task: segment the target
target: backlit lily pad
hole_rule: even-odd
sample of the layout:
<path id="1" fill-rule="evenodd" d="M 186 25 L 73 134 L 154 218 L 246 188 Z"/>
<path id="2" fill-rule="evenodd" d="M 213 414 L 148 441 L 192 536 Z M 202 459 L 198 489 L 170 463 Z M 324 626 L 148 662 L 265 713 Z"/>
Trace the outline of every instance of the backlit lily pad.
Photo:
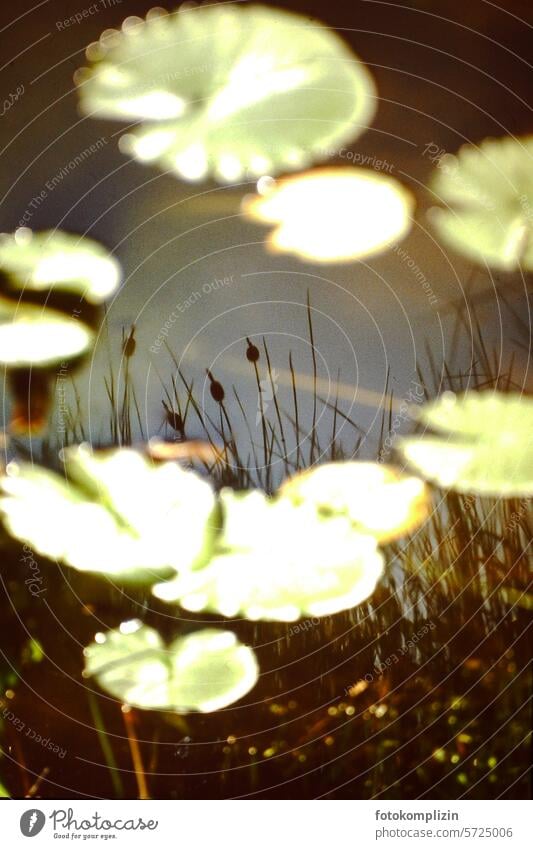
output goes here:
<path id="1" fill-rule="evenodd" d="M 211 628 L 201 630 L 184 637 L 179 637 L 166 647 L 158 632 L 136 620 L 123 622 L 119 628 L 96 635 L 94 642 L 84 649 L 85 661 L 84 677 L 95 677 L 101 688 L 123 703 L 140 708 L 165 710 L 183 713 L 197 711 L 205 713 L 219 710 L 238 700 L 252 689 L 258 679 L 258 666 L 253 650 L 239 642 L 233 633 Z"/>
<path id="2" fill-rule="evenodd" d="M 401 451 L 410 464 L 425 477 L 442 487 L 489 496 L 520 497 L 533 495 L 533 398 L 498 392 L 472 392 L 456 396 L 450 393 L 421 408 L 420 417 L 423 424 L 442 433 L 438 436 L 426 436 L 406 438 L 401 441 Z"/>
<path id="3" fill-rule="evenodd" d="M 0 363 L 11 368 L 15 368 L 35 366 L 44 367 L 79 356 L 87 351 L 93 343 L 94 335 L 91 329 L 81 322 L 71 318 L 56 310 L 29 304 L 11 302 L 0 296 Z"/>
<path id="4" fill-rule="evenodd" d="M 216 531 L 215 497 L 210 485 L 193 472 L 186 471 L 174 463 L 153 464 L 133 450 L 122 449 L 94 454 L 85 446 L 65 451 L 66 477 L 28 463 L 10 464 L 2 481 L 3 496 L 0 500 L 0 511 L 9 532 L 48 558 L 61 561 L 79 570 L 104 574 L 117 579 L 151 583 L 178 570 L 194 568 L 208 560 Z"/>
<path id="5" fill-rule="evenodd" d="M 152 590 L 156 596 L 167 601 L 178 601 L 184 609 L 192 611 L 204 610 L 230 617 L 239 615 L 254 620 L 294 621 L 304 615 L 321 616 L 351 608 L 368 598 L 374 590 L 383 570 L 383 559 L 372 536 L 359 534 L 345 517 L 319 518 L 313 507 L 296 507 L 286 498 L 270 500 L 258 491 L 240 495 L 224 490 L 221 495 L 224 518 L 223 530 L 214 555 L 209 564 L 199 571 L 180 574 L 176 579 L 156 585 Z"/>
<path id="6" fill-rule="evenodd" d="M 384 464 L 360 462 L 339 462 L 326 464 L 296 475 L 285 482 L 280 490 L 280 494 L 291 499 L 294 503 L 312 505 L 321 515 L 345 515 L 361 532 L 371 534 L 382 544 L 404 535 L 418 527 L 429 514 L 429 501 L 427 487 L 419 478 L 403 474 L 393 467 Z"/>
<path id="7" fill-rule="evenodd" d="M 33 232 L 28 228 L 19 228 L 14 234 L 0 234 L 0 270 L 7 278 L 11 287 L 17 290 L 44 291 L 55 288 L 76 293 L 92 303 L 101 303 L 116 290 L 120 282 L 121 272 L 119 262 L 97 242 L 89 238 L 58 231 Z"/>
<path id="8" fill-rule="evenodd" d="M 448 205 L 447 209 L 434 208 L 429 214 L 438 233 L 451 247 L 475 261 L 506 271 L 520 268 L 533 270 L 533 135 L 522 138 L 485 139 L 479 146 L 463 146 L 456 156 L 446 155 L 440 159 L 430 187 L 439 200 Z"/>
<path id="9" fill-rule="evenodd" d="M 347 262 L 376 254 L 392 246 L 404 237 L 410 229 L 414 210 L 414 200 L 409 192 L 393 178 L 359 168 L 323 168 L 276 182 L 264 195 L 257 195 L 243 202 L 244 216 L 260 223 L 277 225 L 267 238 L 266 246 L 275 252 L 293 254 L 305 260 L 321 263 Z"/>
<path id="10" fill-rule="evenodd" d="M 75 76 L 83 113 L 98 117 L 142 121 L 141 126 L 121 139 L 121 149 L 143 162 L 154 162 L 188 180 L 200 180 L 210 176 L 222 182 L 234 182 L 248 175 L 257 176 L 299 169 L 326 155 L 325 150 L 356 137 L 370 123 L 375 111 L 376 90 L 369 72 L 337 34 L 316 21 L 286 11 L 253 4 L 221 4 L 176 11 L 170 15 L 154 9 L 145 19 L 127 18 L 120 31 L 108 30 L 86 51 L 91 67 L 80 69 Z"/>

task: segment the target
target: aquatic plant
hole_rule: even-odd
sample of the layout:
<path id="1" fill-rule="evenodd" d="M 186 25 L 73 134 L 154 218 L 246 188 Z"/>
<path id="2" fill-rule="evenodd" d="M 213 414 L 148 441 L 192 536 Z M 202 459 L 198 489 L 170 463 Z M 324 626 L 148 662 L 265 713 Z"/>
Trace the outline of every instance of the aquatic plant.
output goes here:
<path id="1" fill-rule="evenodd" d="M 16 433 L 40 432 L 45 428 L 49 409 L 52 381 L 57 374 L 80 365 L 84 355 L 92 349 L 94 342 L 94 331 L 100 317 L 99 305 L 118 288 L 121 276 L 121 269 L 116 259 L 94 240 L 60 231 L 33 232 L 28 227 L 20 227 L 12 234 L 0 234 L 0 363 L 7 367 L 13 402 L 10 429 Z"/>
<path id="2" fill-rule="evenodd" d="M 364 462 L 338 462 L 323 464 L 289 478 L 279 490 L 279 494 L 290 499 L 297 504 L 312 505 L 320 516 L 346 516 L 358 531 L 373 535 L 381 545 L 407 534 L 419 527 L 429 514 L 430 502 L 428 489 L 419 478 L 404 474 L 397 468 L 384 464 Z"/>
<path id="3" fill-rule="evenodd" d="M 258 665 L 253 651 L 239 642 L 233 633 L 213 628 L 207 628 L 177 638 L 166 646 L 157 631 L 136 620 L 124 621 L 117 629 L 96 634 L 94 642 L 84 649 L 85 662 L 84 677 L 95 679 L 102 689 L 125 704 L 145 709 L 171 711 L 181 713 L 196 711 L 207 713 L 221 709 L 240 699 L 254 687 L 258 677 Z"/>
<path id="4" fill-rule="evenodd" d="M 533 270 L 533 178 L 531 172 L 531 162 L 533 155 L 533 136 L 518 138 L 508 136 L 497 139 L 486 138 L 478 146 L 464 145 L 456 155 L 448 154 L 441 157 L 431 180 L 430 189 L 438 201 L 447 207 L 430 210 L 430 219 L 440 237 L 454 249 L 475 261 L 503 271 L 511 271 L 517 269 Z"/>
<path id="5" fill-rule="evenodd" d="M 30 463 L 10 463 L 2 482 L 3 496 L 0 500 L 0 510 L 9 533 L 29 544 L 39 553 L 53 560 L 59 560 L 79 570 L 102 574 L 116 580 L 150 583 L 179 569 L 194 568 L 207 560 L 217 528 L 214 493 L 209 483 L 174 463 L 154 464 L 137 452 L 126 448 L 96 453 L 84 445 L 63 451 L 66 477 Z"/>
<path id="6" fill-rule="evenodd" d="M 295 795 L 316 795 L 316 776 L 320 773 L 322 792 L 338 796 L 398 798 L 407 795 L 488 798 L 511 790 L 515 796 L 527 795 L 528 738 L 530 678 L 522 663 L 528 658 L 527 615 L 531 579 L 528 547 L 532 530 L 527 500 L 499 499 L 496 504 L 476 496 L 463 496 L 452 489 L 435 494 L 436 506 L 418 532 L 384 550 L 388 565 L 369 600 L 334 616 L 299 620 L 291 624 L 263 622 L 230 622 L 245 643 L 261 646 L 261 674 L 253 710 L 208 715 L 180 717 L 171 712 L 120 713 L 115 700 L 92 690 L 90 703 L 95 728 L 79 733 L 79 653 L 63 649 L 44 607 L 40 607 L 34 630 L 45 643 L 41 675 L 52 676 L 57 661 L 66 674 L 49 723 L 61 741 L 74 721 L 78 754 L 87 761 L 74 787 L 91 794 L 97 781 L 102 795 L 141 795 L 130 749 L 123 741 L 122 718 L 140 723 L 137 747 L 150 766 L 145 778 L 152 797 L 208 797 L 271 792 L 272 779 L 290 780 Z M 86 645 L 94 639 L 95 617 L 119 616 L 124 620 L 146 615 L 145 595 L 130 589 L 127 596 L 112 590 L 90 615 L 65 588 L 60 571 L 43 562 L 48 601 L 63 624 Z M 418 377 L 428 397 L 443 386 L 499 386 L 503 391 L 513 385 L 514 372 L 502 372 L 489 349 L 483 356 L 483 339 L 476 339 L 475 320 L 472 369 L 460 372 L 451 347 L 445 365 L 435 362 Z M 2 572 L 20 617 L 25 605 L 15 544 L 9 542 Z M 195 416 L 192 382 L 184 380 L 184 399 L 174 383 L 167 389 L 176 410 L 181 409 L 186 433 L 196 427 L 184 410 Z M 24 769 L 6 757 L 3 762 L 4 783 L 15 796 L 28 792 Z M 20 623 L 6 604 L 7 657 L 12 658 Z M 349 438 L 332 425 L 329 456 L 342 457 Z M 333 421 L 344 422 L 343 404 L 337 398 L 330 413 Z M 299 469 L 309 465 L 309 436 L 298 457 Z M 108 771 L 95 754 L 98 739 L 106 747 Z M 282 421 L 287 439 L 296 422 L 290 410 Z M 295 369 L 295 390 L 298 396 L 309 382 Z M 55 785 L 44 779 L 39 789 L 43 796 L 54 796 Z M 308 432 L 303 406 L 299 415 L 299 434 Z M 390 425 L 387 406 L 382 412 L 382 436 Z M 24 749 L 27 764 L 36 769 L 34 753 Z M 13 742 L 9 727 L 4 730 L 4 750 Z M 178 612 L 163 608 L 165 623 Z M 221 468 L 214 466 L 215 486 L 220 484 Z M 278 464 L 277 450 L 271 451 L 269 463 Z M 326 456 L 325 446 L 315 445 L 316 454 Z M 18 711 L 29 700 L 21 691 Z M 279 424 L 273 446 L 281 445 Z M 65 714 L 65 705 L 71 706 L 72 721 Z M 153 598 L 151 615 L 160 613 Z M 133 674 L 124 682 L 139 685 Z M 470 315 L 475 318 L 475 306 L 469 303 Z M 28 692 L 31 712 L 33 693 Z"/>
<path id="7" fill-rule="evenodd" d="M 52 366 L 85 353 L 92 345 L 94 334 L 89 327 L 65 315 L 61 311 L 30 304 L 18 305 L 0 296 L 0 363 L 11 369 Z"/>
<path id="8" fill-rule="evenodd" d="M 422 407 L 419 413 L 420 423 L 441 435 L 404 438 L 401 443 L 402 454 L 412 467 L 424 476 L 440 486 L 467 493 L 476 493 L 487 496 L 518 497 L 533 495 L 533 398 L 516 393 L 506 393 L 489 391 L 481 392 L 470 391 L 459 395 L 448 392 L 433 402 Z"/>
<path id="9" fill-rule="evenodd" d="M 100 304 L 115 292 L 119 285 L 121 277 L 121 269 L 117 260 L 98 242 L 90 238 L 58 230 L 37 232 L 22 226 L 14 234 L 0 234 L 0 273 L 6 278 L 10 288 L 19 292 L 45 292 L 57 290 L 74 293 L 91 303 Z"/>
<path id="10" fill-rule="evenodd" d="M 262 194 L 245 198 L 243 202 L 244 216 L 259 223 L 276 225 L 266 238 L 266 248 L 276 253 L 288 253 L 310 262 L 321 263 L 347 262 L 377 254 L 401 240 L 410 230 L 415 203 L 411 194 L 395 179 L 363 169 L 353 168 L 322 168 L 277 181 Z"/>
<path id="11" fill-rule="evenodd" d="M 157 8 L 148 13 L 146 21 L 131 16 L 124 21 L 122 31 L 108 30 L 86 50 L 91 66 L 78 71 L 75 77 L 83 113 L 96 117 L 142 121 L 141 125 L 120 139 L 120 149 L 142 162 L 153 162 L 187 180 L 202 180 L 209 176 L 223 182 L 299 169 L 327 156 L 327 149 L 351 140 L 364 130 L 374 115 L 376 92 L 370 73 L 337 34 L 318 22 L 293 13 L 260 5 L 227 4 L 181 10 L 168 14 Z"/>
<path id="12" fill-rule="evenodd" d="M 214 613 L 246 620 L 234 624 L 261 647 L 279 694 L 285 667 L 290 668 L 290 689 L 300 692 L 312 680 L 303 723 L 287 722 L 271 746 L 258 747 L 256 718 L 280 716 L 300 706 L 295 699 L 258 699 L 250 729 L 240 724 L 251 794 L 257 789 L 256 756 L 294 758 L 284 775 L 290 782 L 303 762 L 302 781 L 325 765 L 322 746 L 340 743 L 347 787 L 359 781 L 366 796 L 403 792 L 415 771 L 422 796 L 450 777 L 452 790 L 493 778 L 494 754 L 481 760 L 476 739 L 468 771 L 435 774 L 453 746 L 452 765 L 468 754 L 481 713 L 474 704 L 464 722 L 458 708 L 476 686 L 480 703 L 493 714 L 489 675 L 472 682 L 468 675 L 482 667 L 481 645 L 504 682 L 497 745 L 522 744 L 520 723 L 501 735 L 503 724 L 516 717 L 527 700 L 506 680 L 516 674 L 524 611 L 532 606 L 527 556 L 531 535 L 527 499 L 532 489 L 531 400 L 505 392 L 444 396 L 421 409 L 419 423 L 441 433 L 398 442 L 407 461 L 429 480 L 446 489 L 439 508 L 430 512 L 428 489 L 420 479 L 377 464 L 335 463 L 293 474 L 325 457 L 337 460 L 347 454 L 339 438 L 339 418 L 357 433 L 347 457 L 361 449 L 362 430 L 339 406 L 340 379 L 334 403 L 320 398 L 315 355 L 312 375 L 300 375 L 289 357 L 293 409 L 287 414 L 272 391 L 271 419 L 267 418 L 257 363 L 264 355 L 272 388 L 273 372 L 268 351 L 247 339 L 244 367 L 255 372 L 260 401 L 254 413 L 263 438 L 261 461 L 250 433 L 252 456 L 243 461 L 229 407 L 234 399 L 249 431 L 249 423 L 237 392 L 207 370 L 209 395 L 220 418 L 209 416 L 176 364 L 187 398 L 181 405 L 175 378 L 164 402 L 165 427 L 174 430 L 178 443 L 150 442 L 145 452 L 153 458 L 202 462 L 213 481 L 122 447 L 132 440 L 131 414 L 143 425 L 127 365 L 137 350 L 134 325 L 120 340 L 127 371 L 120 396 L 112 373 L 105 385 L 113 412 L 110 439 L 121 448 L 99 454 L 83 446 L 64 452 L 65 477 L 29 462 L 9 464 L 0 505 L 8 532 L 46 557 L 113 580 L 98 587 L 116 615 L 149 615 L 146 587 L 154 584 L 153 595 L 201 616 Z M 76 74 L 82 110 L 95 116 L 142 121 L 119 142 L 124 151 L 191 181 L 212 177 L 226 183 L 308 167 L 363 130 L 374 113 L 375 90 L 368 72 L 334 33 L 307 19 L 264 6 L 224 5 L 126 19 L 121 32 L 107 31 L 86 52 L 92 67 Z M 30 401 L 29 366 L 47 368 L 90 349 L 97 305 L 118 286 L 118 265 L 98 246 L 65 234 L 32 234 L 24 228 L 0 243 L 3 300 L 0 309 L 0 348 L 10 369 L 23 363 L 25 379 L 16 384 L 19 398 Z M 165 712 L 164 721 L 145 737 L 155 764 L 165 724 L 174 755 L 180 713 L 217 711 L 244 696 L 259 679 L 255 654 L 232 633 L 209 628 L 166 642 L 160 632 L 130 617 L 86 646 L 84 675 L 125 706 Z M 411 196 L 395 181 L 356 170 L 327 169 L 287 180 L 262 182 L 260 197 L 246 199 L 243 209 L 249 218 L 277 226 L 266 240 L 271 248 L 317 262 L 348 261 L 380 252 L 407 234 L 414 206 Z M 480 153 L 466 148 L 440 162 L 433 190 L 455 209 L 433 212 L 441 237 L 470 257 L 501 269 L 531 268 L 531 177 L 524 165 L 531 141 L 484 141 Z M 42 564 L 54 589 L 35 620 L 47 639 L 47 621 L 69 625 L 82 645 L 91 639 L 99 607 L 64 599 L 59 571 Z M 512 376 L 493 371 L 481 338 L 471 370 L 479 386 L 512 387 Z M 117 795 L 122 793 L 115 758 L 92 691 L 87 687 L 92 716 Z M 238 737 L 231 733 L 204 770 L 189 775 L 226 774 Z M 148 797 L 138 742 L 127 719 L 127 733 L 139 794 Z M 313 392 L 311 427 L 304 427 L 297 389 L 304 379 Z M 334 418 L 327 448 L 320 444 L 316 424 L 322 407 Z M 8 606 L 9 632 L 21 627 L 18 610 L 38 602 L 32 597 Z M 312 657 L 310 676 L 293 649 L 295 634 Z M 190 415 L 197 418 L 208 441 L 189 441 Z M 333 643 L 340 662 L 324 676 L 323 656 Z M 79 658 L 62 658 L 79 689 Z M 272 467 L 276 464 L 289 479 L 276 493 Z M 357 399 L 382 404 L 383 396 L 358 388 Z M 383 414 L 381 440 L 395 405 L 391 394 Z M 83 426 L 78 408 L 70 436 L 76 442 Z M 259 484 L 270 493 L 228 490 L 228 481 L 235 489 Z M 455 697 L 450 684 L 471 685 L 463 699 Z M 139 582 L 127 596 L 112 583 Z M 406 772 L 405 746 L 410 745 L 415 769 Z M 20 592 L 21 562 L 15 562 L 14 592 Z M 449 385 L 463 381 L 443 364 Z M 439 719 L 445 744 L 434 747 Z M 483 503 L 485 494 L 499 497 L 496 507 Z M 278 623 L 297 621 L 313 617 L 284 631 Z M 402 546 L 390 544 L 418 529 Z M 308 300 L 311 351 L 315 350 Z M 356 388 L 343 387 L 352 402 Z M 11 554 L 13 540 L 0 539 Z M 153 769 L 153 782 L 166 780 Z"/>
<path id="13" fill-rule="evenodd" d="M 260 620 L 294 621 L 306 615 L 323 616 L 354 607 L 370 596 L 383 572 L 384 560 L 373 537 L 358 532 L 346 517 L 319 517 L 311 505 L 296 506 L 287 498 L 269 499 L 260 492 L 239 493 L 223 490 L 220 496 L 222 511 L 222 530 L 209 564 L 200 570 L 180 573 L 175 579 L 158 584 L 153 589 L 154 595 L 166 601 L 178 601 L 183 608 L 192 611 L 212 611 L 228 617 L 243 616 L 253 621 Z"/>

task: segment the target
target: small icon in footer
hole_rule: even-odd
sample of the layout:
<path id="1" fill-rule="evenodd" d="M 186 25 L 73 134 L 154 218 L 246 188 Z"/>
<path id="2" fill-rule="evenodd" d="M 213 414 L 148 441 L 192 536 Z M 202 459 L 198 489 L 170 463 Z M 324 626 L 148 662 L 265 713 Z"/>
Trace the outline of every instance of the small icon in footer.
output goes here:
<path id="1" fill-rule="evenodd" d="M 20 819 L 20 828 L 23 835 L 27 837 L 33 837 L 40 833 L 45 824 L 46 818 L 43 812 L 37 809 L 30 809 L 23 813 Z"/>

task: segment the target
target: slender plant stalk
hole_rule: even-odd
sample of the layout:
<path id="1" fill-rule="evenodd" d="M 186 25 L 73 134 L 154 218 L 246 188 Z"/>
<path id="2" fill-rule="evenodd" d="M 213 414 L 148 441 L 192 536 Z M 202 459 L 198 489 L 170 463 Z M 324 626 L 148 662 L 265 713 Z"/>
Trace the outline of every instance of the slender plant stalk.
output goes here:
<path id="1" fill-rule="evenodd" d="M 277 398 L 277 388 L 274 382 L 269 353 L 264 339 L 263 337 L 263 342 L 272 392 L 274 404 L 280 432 L 280 437 L 283 448 L 283 453 L 285 460 L 285 469 L 287 472 L 288 466 L 288 456 L 287 447 L 283 425 L 281 414 Z"/>
<path id="2" fill-rule="evenodd" d="M 268 462 L 267 439 L 266 427 L 261 383 L 258 370 L 257 363 L 254 361 L 253 366 L 255 373 L 256 381 L 258 392 L 259 409 L 261 420 L 263 443 L 265 473 Z"/>
<path id="3" fill-rule="evenodd" d="M 315 461 L 316 427 L 317 417 L 317 365 L 313 330 L 309 289 L 307 292 L 307 311 L 309 334 L 311 350 L 313 371 L 313 413 L 311 433 L 311 438 L 309 454 L 309 466 L 313 465 Z"/>
<path id="4" fill-rule="evenodd" d="M 132 759 L 140 799 L 146 800 L 151 798 L 149 793 L 140 749 L 136 734 L 135 724 L 131 708 L 124 706 L 122 711 Z"/>
<path id="5" fill-rule="evenodd" d="M 124 797 L 124 790 L 117 763 L 115 759 L 111 745 L 108 738 L 102 716 L 95 697 L 91 692 L 88 695 L 89 704 L 94 725 L 102 751 L 105 760 L 110 774 L 110 778 L 116 795 L 119 799 Z"/>
<path id="6" fill-rule="evenodd" d="M 29 799 L 34 798 L 39 790 L 41 783 L 45 780 L 48 775 L 50 771 L 49 767 L 44 767 L 34 783 L 30 788 L 27 793 L 25 797 Z"/>
<path id="7" fill-rule="evenodd" d="M 300 428 L 299 421 L 298 402 L 296 380 L 292 359 L 292 354 L 289 352 L 289 362 L 291 381 L 290 386 L 291 384 L 293 392 L 294 412 L 296 439 L 296 467 L 298 471 L 300 468 L 301 457 L 300 442 Z"/>

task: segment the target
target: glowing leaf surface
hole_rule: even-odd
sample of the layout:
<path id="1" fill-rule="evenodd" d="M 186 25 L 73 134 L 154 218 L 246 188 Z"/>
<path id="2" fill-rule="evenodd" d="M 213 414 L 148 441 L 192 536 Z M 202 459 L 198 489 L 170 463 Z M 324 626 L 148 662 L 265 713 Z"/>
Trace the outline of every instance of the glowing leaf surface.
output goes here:
<path id="1" fill-rule="evenodd" d="M 45 367 L 83 354 L 92 344 L 94 336 L 90 328 L 78 321 L 67 317 L 59 311 L 34 305 L 21 303 L 13 303 L 0 296 L 0 363 L 9 367 L 41 366 Z"/>
<path id="2" fill-rule="evenodd" d="M 429 504 L 426 486 L 419 478 L 405 475 L 394 468 L 383 464 L 358 462 L 341 462 L 322 465 L 299 474 L 285 482 L 279 492 L 296 503 L 312 505 L 322 515 L 344 515 L 363 533 L 373 534 L 380 543 L 385 543 L 403 535 L 418 527 L 428 514 Z"/>
<path id="3" fill-rule="evenodd" d="M 304 615 L 322 616 L 353 607 L 371 595 L 382 573 L 383 561 L 374 537 L 357 533 L 345 517 L 318 518 L 314 508 L 294 506 L 288 499 L 269 500 L 259 492 L 237 495 L 224 490 L 221 495 L 224 518 L 224 528 L 215 555 L 207 566 L 195 572 L 190 572 L 154 587 L 154 594 L 161 599 L 179 602 L 183 608 L 193 611 L 206 610 L 230 617 L 240 615 L 252 620 L 294 621 Z"/>
<path id="4" fill-rule="evenodd" d="M 507 272 L 517 268 L 533 270 L 533 136 L 521 138 L 486 139 L 478 146 L 463 146 L 456 156 L 446 155 L 440 160 L 431 185 L 437 199 L 449 207 L 431 209 L 431 218 L 438 233 L 451 247 L 473 260 Z"/>
<path id="5" fill-rule="evenodd" d="M 216 533 L 215 498 L 210 486 L 193 472 L 185 471 L 174 463 L 153 465 L 134 450 L 122 449 L 95 455 L 82 446 L 65 452 L 66 478 L 29 463 L 8 466 L 8 474 L 2 481 L 4 496 L 0 501 L 0 510 L 10 534 L 30 544 L 34 550 L 52 559 L 62 561 L 79 570 L 102 573 L 118 579 L 145 582 L 152 582 L 179 569 L 195 568 L 209 557 L 213 537 Z"/>
<path id="6" fill-rule="evenodd" d="M 170 15 L 156 14 L 126 22 L 121 31 L 108 31 L 86 51 L 91 67 L 79 70 L 76 77 L 83 112 L 94 116 L 143 122 L 139 128 L 121 139 L 121 148 L 142 162 L 154 162 L 188 180 L 200 180 L 210 176 L 222 182 L 298 169 L 325 155 L 325 149 L 357 137 L 374 116 L 376 92 L 370 74 L 340 37 L 324 26 L 305 17 L 260 5 L 221 4 L 177 11 Z"/>
<path id="7" fill-rule="evenodd" d="M 42 291 L 56 288 L 77 293 L 93 303 L 101 303 L 117 289 L 121 278 L 120 264 L 99 243 L 89 238 L 58 231 L 34 232 L 27 228 L 20 228 L 13 234 L 0 234 L 0 271 L 6 275 L 11 287 L 21 291 L 27 290 Z"/>
<path id="8" fill-rule="evenodd" d="M 279 181 L 267 192 L 244 202 L 243 209 L 245 216 L 260 223 L 277 225 L 267 239 L 267 246 L 275 252 L 294 254 L 305 260 L 321 263 L 347 262 L 376 254 L 388 248 L 404 237 L 410 229 L 414 207 L 413 197 L 396 180 L 373 172 L 355 168 L 323 168 Z"/>
<path id="9" fill-rule="evenodd" d="M 258 679 L 258 665 L 253 651 L 239 642 L 232 632 L 207 628 L 177 639 L 166 647 L 158 632 L 136 620 L 122 623 L 119 628 L 95 636 L 95 641 L 85 649 L 85 677 L 94 677 L 102 689 L 126 704 L 146 709 L 161 709 L 183 713 L 194 711 L 211 712 L 226 707 L 239 699 L 252 689 Z"/>

